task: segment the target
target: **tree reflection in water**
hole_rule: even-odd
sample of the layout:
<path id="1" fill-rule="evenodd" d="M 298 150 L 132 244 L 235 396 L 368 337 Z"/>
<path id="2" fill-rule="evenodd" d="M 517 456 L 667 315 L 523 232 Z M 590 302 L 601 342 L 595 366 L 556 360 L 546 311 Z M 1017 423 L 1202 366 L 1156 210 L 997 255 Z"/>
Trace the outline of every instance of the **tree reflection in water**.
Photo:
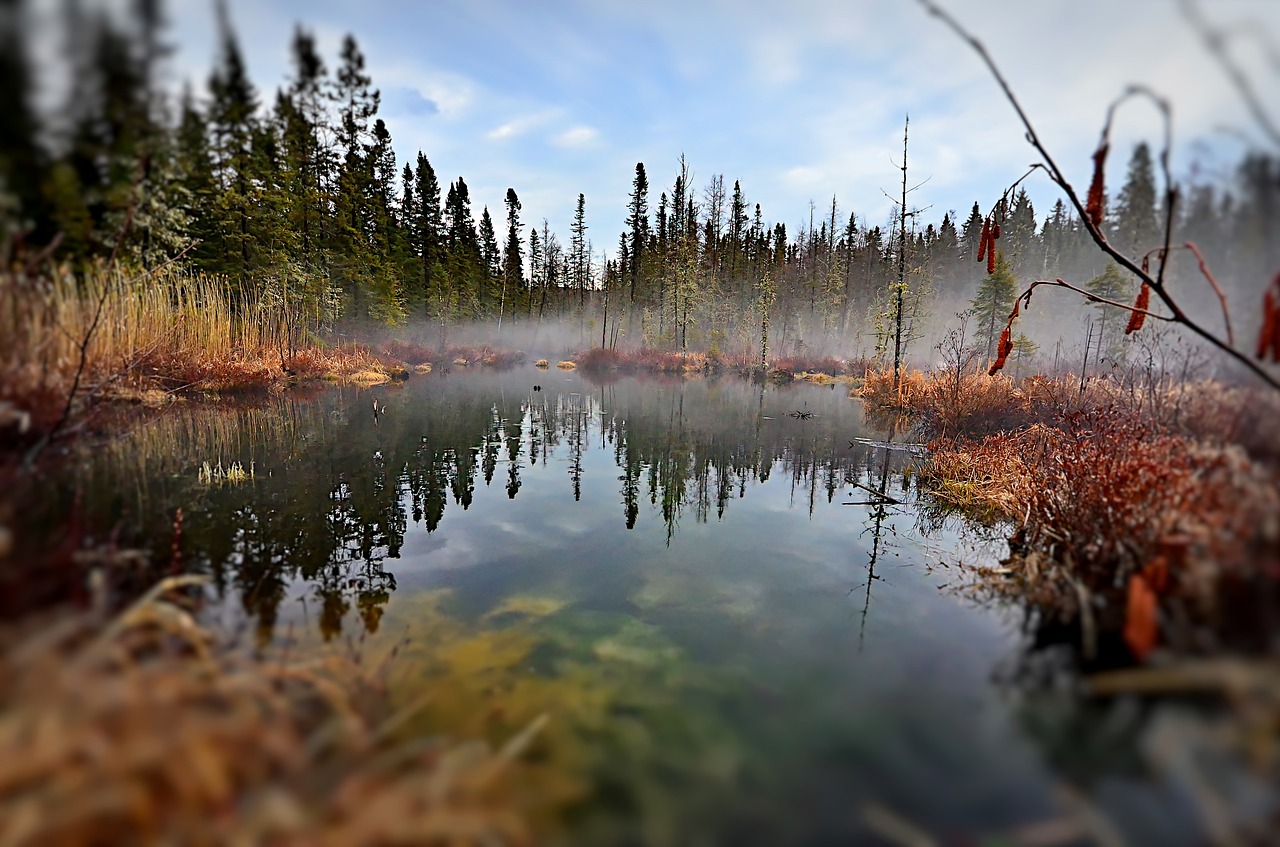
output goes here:
<path id="1" fill-rule="evenodd" d="M 170 412 L 77 467 L 75 483 L 42 505 L 52 533 L 73 489 L 82 493 L 87 523 L 127 539 L 150 539 L 155 563 L 167 562 L 173 511 L 183 508 L 183 566 L 210 573 L 221 596 L 235 599 L 255 620 L 260 644 L 272 638 L 282 603 L 298 593 L 326 639 L 337 637 L 353 608 L 366 632 L 375 633 L 396 581 L 390 560 L 399 559 L 410 523 L 429 534 L 438 531 L 448 511 L 472 507 L 478 486 L 504 485 L 508 500 L 519 496 L 527 469 L 564 461 L 568 471 L 563 510 L 582 498 L 584 478 L 608 456 L 619 484 L 620 531 L 637 529 L 646 500 L 669 545 L 686 514 L 699 524 L 724 519 L 731 502 L 778 471 L 788 478 L 793 505 L 831 502 L 842 487 L 873 475 L 874 449 L 849 442 L 860 417 L 855 403 L 840 392 L 769 388 L 738 381 L 627 380 L 594 386 L 574 376 L 534 393 L 523 375 L 479 372 L 462 377 L 430 374 L 402 386 L 362 390 L 340 388 L 311 401 L 282 398 L 247 407 L 202 407 Z M 193 469 L 205 461 L 254 465 L 254 478 L 238 484 L 201 485 Z M 799 390 L 817 414 L 803 421 L 788 417 Z M 890 479 L 888 450 L 876 469 L 882 490 Z M 381 414 L 368 415 L 373 392 Z"/>

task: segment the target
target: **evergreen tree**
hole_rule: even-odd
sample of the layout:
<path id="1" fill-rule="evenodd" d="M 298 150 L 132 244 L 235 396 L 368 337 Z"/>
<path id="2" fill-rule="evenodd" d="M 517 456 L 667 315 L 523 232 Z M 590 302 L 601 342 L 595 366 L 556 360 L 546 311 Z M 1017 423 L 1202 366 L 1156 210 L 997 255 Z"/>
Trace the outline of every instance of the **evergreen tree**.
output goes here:
<path id="1" fill-rule="evenodd" d="M 579 192 L 571 229 L 571 248 L 570 259 L 572 276 L 570 282 L 571 286 L 579 291 L 580 305 L 585 301 L 585 292 L 588 284 L 589 268 L 589 262 L 585 234 L 588 227 L 585 222 L 585 195 Z"/>
<path id="2" fill-rule="evenodd" d="M 365 70 L 365 59 L 354 38 L 348 34 L 343 41 L 332 97 L 338 108 L 339 136 L 342 153 L 334 199 L 332 247 L 336 270 L 344 290 L 348 316 L 359 321 L 369 316 L 369 297 L 374 269 L 370 267 L 365 254 L 369 248 L 370 196 L 370 185 L 373 180 L 372 144 L 369 137 L 369 122 L 377 113 L 381 97 Z"/>
<path id="3" fill-rule="evenodd" d="M 975 202 L 968 217 L 962 226 L 960 236 L 961 252 L 961 260 L 972 263 L 976 261 L 976 257 L 980 249 L 984 219 L 978 203 Z"/>
<path id="4" fill-rule="evenodd" d="M 425 306 L 431 294 L 431 283 L 435 268 L 443 263 L 444 253 L 440 187 L 433 169 L 425 154 L 418 152 L 415 174 L 415 189 L 417 215 L 410 227 L 410 236 L 414 245 L 414 251 L 420 262 L 419 273 L 421 295 Z"/>
<path id="5" fill-rule="evenodd" d="M 544 272 L 542 245 L 537 227 L 531 227 L 529 234 L 529 265 L 530 269 L 529 284 L 529 310 L 532 315 L 536 300 L 535 293 L 540 292 L 544 285 L 545 278 Z"/>
<path id="6" fill-rule="evenodd" d="M 637 163 L 628 206 L 628 214 L 626 222 L 630 232 L 630 261 L 629 300 L 633 305 L 636 300 L 637 284 L 640 278 L 642 260 L 649 237 L 648 200 L 648 180 L 643 163 Z"/>
<path id="7" fill-rule="evenodd" d="M 295 33 L 291 49 L 294 69 L 293 76 L 280 102 L 281 133 L 290 179 L 285 188 L 289 198 L 289 224 L 298 235 L 301 262 L 309 274 L 317 274 L 327 265 L 323 227 L 328 211 L 327 193 L 333 169 L 332 153 L 322 139 L 327 126 L 325 94 L 328 83 L 326 66 L 316 50 L 313 36 L 300 28 Z"/>
<path id="8" fill-rule="evenodd" d="M 1002 240 L 1007 246 L 1010 262 L 1016 273 L 1025 276 L 1036 276 L 1043 269 L 1044 259 L 1043 248 L 1039 241 L 1037 230 L 1037 220 L 1032 202 L 1024 189 L 1020 188 L 1015 198 L 1007 219 L 1002 227 Z"/>
<path id="9" fill-rule="evenodd" d="M 190 87 L 184 87 L 180 105 L 180 118 L 177 130 L 175 148 L 176 178 L 181 185 L 188 203 L 185 210 L 188 220 L 188 234 L 194 244 L 188 255 L 199 267 L 211 269 L 220 261 L 218 251 L 220 239 L 218 222 L 213 207 L 217 191 L 205 120 L 196 107 Z"/>
<path id="10" fill-rule="evenodd" d="M 218 239 L 218 258 L 211 269 L 224 273 L 234 281 L 240 291 L 248 291 L 250 273 L 253 268 L 254 230 L 253 218 L 256 198 L 253 143 L 256 125 L 257 100 L 224 6 L 219 6 L 219 23 L 221 47 L 220 61 L 209 81 L 211 100 L 208 120 L 212 138 L 211 152 L 216 194 L 213 205 L 213 215 L 220 225 L 215 228 Z"/>
<path id="11" fill-rule="evenodd" d="M 519 214 L 522 207 L 514 188 L 508 188 L 504 200 L 507 213 L 507 233 L 503 253 L 502 275 L 503 283 L 503 305 L 499 313 L 507 311 L 505 304 L 508 297 L 514 298 L 522 294 L 525 288 Z M 514 311 L 514 302 L 510 310 Z"/>
<path id="12" fill-rule="evenodd" d="M 0 5 L 0 113 L 3 117 L 0 121 L 0 206 L 4 205 L 2 197 L 8 193 L 17 208 L 17 214 L 11 217 L 9 226 L 22 229 L 37 226 L 48 219 L 42 191 L 45 162 L 37 140 L 41 128 L 31 101 L 34 92 L 23 33 L 27 26 L 25 4 L 20 0 L 11 0 Z M 44 242 L 54 234 L 47 226 L 34 232 L 37 242 Z M 16 233 L 6 230 L 5 221 L 0 218 L 0 242 Z"/>
<path id="13" fill-rule="evenodd" d="M 1090 301 L 1098 316 L 1099 328 L 1096 335 L 1098 352 L 1114 361 L 1119 361 L 1123 356 L 1122 342 L 1124 338 L 1122 331 L 1126 323 L 1129 312 L 1116 306 Z M 1121 303 L 1127 303 L 1133 299 L 1134 289 L 1130 277 L 1114 261 L 1108 263 L 1103 273 L 1090 280 L 1085 287 L 1091 294 Z"/>
<path id="14" fill-rule="evenodd" d="M 485 283 L 483 300 L 486 308 L 491 311 L 498 306 L 499 293 L 493 289 L 500 284 L 502 276 L 502 255 L 497 241 L 495 227 L 487 206 L 484 206 L 479 226 L 480 252 Z"/>
<path id="15" fill-rule="evenodd" d="M 1016 281 L 1009 263 L 1003 252 L 999 250 L 994 273 L 984 276 L 979 284 L 977 293 L 971 304 L 970 313 L 976 318 L 975 337 L 985 345 L 988 360 L 994 359 L 996 343 L 1012 311 L 1017 294 Z"/>
<path id="16" fill-rule="evenodd" d="M 1136 257 L 1157 246 L 1159 227 L 1157 216 L 1156 190 L 1153 164 L 1149 147 L 1144 141 L 1136 146 L 1129 162 L 1126 180 L 1117 199 L 1112 236 L 1118 249 Z"/>
<path id="17" fill-rule="evenodd" d="M 471 211 L 469 190 L 463 178 L 459 177 L 450 187 L 445 199 L 444 214 L 447 273 L 457 302 L 466 315 L 477 315 L 480 307 L 481 278 L 483 274 L 483 265 L 473 216 Z"/>

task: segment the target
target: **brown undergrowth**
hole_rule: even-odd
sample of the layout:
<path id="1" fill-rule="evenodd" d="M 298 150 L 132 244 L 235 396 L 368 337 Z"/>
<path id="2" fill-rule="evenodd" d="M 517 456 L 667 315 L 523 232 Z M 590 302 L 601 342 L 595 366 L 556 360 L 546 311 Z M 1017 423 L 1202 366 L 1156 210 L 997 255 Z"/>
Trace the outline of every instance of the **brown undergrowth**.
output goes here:
<path id="1" fill-rule="evenodd" d="M 532 836 L 507 784 L 506 770 L 541 726 L 538 720 L 496 752 L 482 743 L 458 743 L 436 738 L 406 740 L 401 730 L 424 704 L 413 704 L 393 713 L 383 682 L 386 664 L 372 668 L 349 654 L 329 653 L 302 660 L 281 656 L 254 659 L 218 642 L 192 618 L 182 599 L 200 580 L 195 576 L 169 578 L 113 619 L 99 613 L 69 613 L 0 633 L 0 839 L 6 845 L 118 843 L 271 844 L 528 844 Z"/>
<path id="2" fill-rule="evenodd" d="M 1067 414 L 1056 427 L 1040 424 L 979 438 L 940 438 L 917 471 L 939 499 L 1013 524 L 1009 558 L 1002 567 L 986 570 L 986 588 L 1026 601 L 1050 618 L 1079 627 L 1086 657 L 1096 656 L 1101 642 L 1123 643 L 1140 659 L 1158 645 L 1190 653 L 1229 647 L 1266 652 L 1276 626 L 1275 610 L 1280 602 L 1280 496 L 1275 473 L 1252 461 L 1240 446 L 1199 440 L 1110 406 Z"/>

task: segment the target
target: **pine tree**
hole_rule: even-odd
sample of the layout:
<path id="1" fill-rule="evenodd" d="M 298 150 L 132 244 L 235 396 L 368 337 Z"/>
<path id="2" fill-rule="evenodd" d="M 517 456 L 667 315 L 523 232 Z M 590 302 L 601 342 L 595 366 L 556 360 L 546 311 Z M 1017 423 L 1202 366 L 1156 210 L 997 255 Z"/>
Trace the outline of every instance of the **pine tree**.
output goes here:
<path id="1" fill-rule="evenodd" d="M 522 207 L 514 188 L 508 188 L 504 201 L 507 213 L 507 234 L 503 252 L 502 272 L 503 292 L 499 313 L 501 318 L 506 311 L 515 311 L 515 303 L 508 309 L 508 297 L 515 298 L 523 294 L 525 288 L 519 214 Z"/>
<path id="2" fill-rule="evenodd" d="M 369 316 L 368 296 L 372 285 L 372 273 L 365 253 L 369 249 L 370 185 L 373 179 L 373 163 L 370 155 L 369 122 L 377 113 L 381 99 L 365 69 L 365 59 L 354 38 L 347 34 L 342 43 L 339 66 L 331 96 L 338 108 L 339 136 L 342 153 L 335 192 L 331 247 L 337 271 L 344 289 L 347 314 L 358 321 Z"/>
<path id="3" fill-rule="evenodd" d="M 544 285 L 545 279 L 544 273 L 542 244 L 536 227 L 531 227 L 529 234 L 529 264 L 530 268 L 529 287 L 529 311 L 531 315 L 535 305 L 535 293 L 540 292 Z"/>
<path id="4" fill-rule="evenodd" d="M 576 204 L 571 230 L 571 250 L 569 259 L 571 264 L 571 286 L 579 291 L 580 306 L 584 304 L 589 272 L 589 262 L 586 244 L 585 234 L 588 227 L 585 222 L 585 194 L 579 193 Z"/>
<path id="5" fill-rule="evenodd" d="M 1135 148 L 1129 163 L 1126 180 L 1117 199 L 1115 211 L 1113 236 L 1117 248 L 1133 256 L 1139 256 L 1156 246 L 1158 230 L 1156 192 L 1153 164 L 1149 147 L 1145 142 L 1140 142 Z"/>
<path id="6" fill-rule="evenodd" d="M 257 100 L 224 6 L 219 6 L 219 23 L 221 47 L 220 61 L 209 81 L 211 98 L 208 121 L 213 140 L 211 149 L 216 196 L 212 207 L 218 236 L 218 258 L 211 269 L 227 274 L 242 293 L 248 290 L 250 273 L 253 268 L 255 185 L 253 138 L 256 128 Z"/>
<path id="7" fill-rule="evenodd" d="M 333 168 L 332 152 L 323 141 L 322 134 L 327 128 L 328 115 L 325 105 L 325 92 L 328 82 L 326 66 L 316 50 L 313 36 L 300 28 L 295 33 L 291 49 L 295 73 L 280 101 L 281 133 L 290 174 L 286 190 L 289 197 L 289 224 L 298 234 L 301 263 L 309 274 L 327 273 L 327 266 L 323 226 L 328 212 L 328 188 Z"/>
<path id="8" fill-rule="evenodd" d="M 474 220 L 471 210 L 469 190 L 463 178 L 459 177 L 449 188 L 444 205 L 444 214 L 447 274 L 452 286 L 452 293 L 464 315 L 478 315 L 480 307 L 481 279 L 483 275 L 483 267 Z"/>
<path id="9" fill-rule="evenodd" d="M 486 315 L 494 312 L 499 308 L 500 290 L 502 275 L 502 258 L 496 235 L 496 228 L 486 205 L 482 211 L 478 234 L 480 245 L 480 252 L 483 275 L 481 306 Z"/>
<path id="10" fill-rule="evenodd" d="M 1007 247 L 1011 264 L 1018 275 L 1035 277 L 1043 268 L 1044 256 L 1037 232 L 1037 220 L 1032 202 L 1024 189 L 1019 189 L 1003 228 L 1002 241 Z"/>
<path id="11" fill-rule="evenodd" d="M 1123 356 L 1123 331 L 1129 312 L 1119 307 L 1090 301 L 1098 315 L 1097 350 L 1114 361 L 1119 361 Z M 1130 278 L 1115 262 L 1109 262 L 1103 273 L 1090 280 L 1085 287 L 1092 294 L 1120 303 L 1130 302 L 1134 295 L 1134 287 Z"/>
<path id="12" fill-rule="evenodd" d="M 1012 311 L 1017 294 L 1016 281 L 1009 263 L 1003 252 L 999 250 L 994 273 L 984 276 L 979 284 L 977 293 L 971 304 L 970 313 L 976 318 L 975 337 L 985 344 L 987 359 L 992 360 L 995 354 L 995 345 Z"/>
<path id="13" fill-rule="evenodd" d="M 417 199 L 417 215 L 410 227 L 415 252 L 420 262 L 419 275 L 424 306 L 430 309 L 428 299 L 431 295 L 431 282 L 434 269 L 444 262 L 444 238 L 440 188 L 433 168 L 425 155 L 420 151 L 417 157 L 415 175 L 415 195 Z"/>
<path id="14" fill-rule="evenodd" d="M 188 234 L 194 244 L 188 255 L 195 264 L 203 268 L 213 269 L 219 261 L 218 248 L 220 239 L 218 222 L 213 207 L 217 191 L 205 120 L 196 107 L 190 87 L 184 87 L 180 103 L 180 117 L 175 140 L 175 153 L 176 179 L 181 183 L 188 205 L 185 211 L 188 221 Z"/>
<path id="15" fill-rule="evenodd" d="M 974 263 L 981 244 L 981 239 L 984 222 L 984 217 L 977 202 L 975 202 L 968 217 L 961 228 L 960 236 L 961 254 L 960 258 L 962 262 Z"/>
<path id="16" fill-rule="evenodd" d="M 630 255 L 629 300 L 633 307 L 636 300 L 638 283 L 641 275 L 642 260 L 649 238 L 648 195 L 648 181 L 643 163 L 637 163 L 629 201 L 626 223 L 630 233 Z"/>

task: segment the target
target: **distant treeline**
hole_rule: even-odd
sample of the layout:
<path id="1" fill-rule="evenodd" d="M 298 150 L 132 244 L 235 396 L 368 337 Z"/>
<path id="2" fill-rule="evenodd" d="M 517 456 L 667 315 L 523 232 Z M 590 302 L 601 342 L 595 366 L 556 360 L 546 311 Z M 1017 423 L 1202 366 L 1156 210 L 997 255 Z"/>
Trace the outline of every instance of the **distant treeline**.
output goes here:
<path id="1" fill-rule="evenodd" d="M 872 351 L 883 347 L 902 245 L 912 333 L 929 313 L 944 317 L 973 303 L 1002 307 L 1012 294 L 979 293 L 985 270 L 976 263 L 983 222 L 1001 186 L 961 218 L 948 211 L 937 224 L 908 215 L 908 237 L 900 240 L 894 219 L 880 224 L 830 203 L 808 209 L 807 222 L 791 233 L 720 174 L 695 188 L 683 159 L 669 188 L 651 188 L 644 164 L 636 164 L 630 196 L 605 201 L 627 207 L 626 228 L 605 251 L 587 239 L 586 198 L 579 193 L 568 239 L 542 226 L 526 226 L 516 188 L 508 189 L 499 221 L 484 207 L 477 221 L 463 176 L 442 185 L 425 153 L 400 167 L 357 41 L 348 35 L 332 67 L 303 28 L 293 34 L 291 75 L 270 98 L 252 84 L 225 9 L 220 9 L 220 54 L 206 86 L 174 98 L 161 87 L 159 69 L 168 54 L 160 0 L 134 0 L 126 16 L 66 4 L 62 29 L 68 34 L 66 102 L 39 110 L 24 0 L 0 6 L 0 237 L 29 252 L 61 236 L 57 257 L 73 266 L 109 256 L 146 269 L 178 256 L 194 269 L 220 275 L 234 291 L 278 296 L 305 307 L 319 322 L 362 326 L 426 320 L 445 326 L 473 320 L 567 319 L 593 342 L 724 349 L 758 342 L 766 310 L 775 347 Z M 1255 289 L 1280 265 L 1280 161 L 1260 154 L 1246 154 L 1232 179 L 1191 186 L 1176 211 L 1177 240 L 1197 240 L 1222 275 Z M 1059 200 L 1042 222 L 1022 190 L 1003 208 L 1002 264 L 1016 280 L 1062 277 L 1085 283 L 1106 269 L 1071 210 Z M 1159 244 L 1164 217 L 1151 150 L 1141 143 L 1132 152 L 1124 185 L 1109 198 L 1105 226 L 1114 243 L 1137 257 Z"/>

